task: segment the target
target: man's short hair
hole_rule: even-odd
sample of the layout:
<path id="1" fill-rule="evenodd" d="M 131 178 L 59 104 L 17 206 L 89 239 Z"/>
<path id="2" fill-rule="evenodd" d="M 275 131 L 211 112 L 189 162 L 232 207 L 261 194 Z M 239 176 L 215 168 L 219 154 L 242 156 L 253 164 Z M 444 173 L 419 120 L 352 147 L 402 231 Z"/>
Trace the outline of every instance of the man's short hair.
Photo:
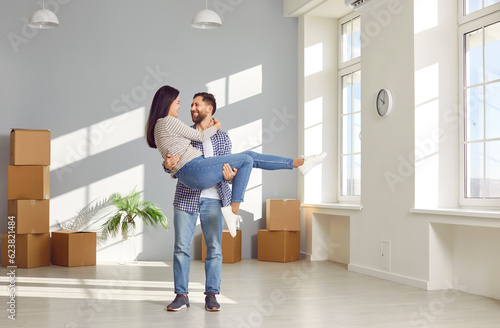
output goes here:
<path id="1" fill-rule="evenodd" d="M 216 101 L 214 95 L 210 93 L 204 92 L 199 92 L 201 93 L 196 93 L 193 98 L 193 99 L 197 97 L 202 97 L 203 101 L 208 105 L 213 106 L 212 115 L 214 115 L 216 111 Z"/>

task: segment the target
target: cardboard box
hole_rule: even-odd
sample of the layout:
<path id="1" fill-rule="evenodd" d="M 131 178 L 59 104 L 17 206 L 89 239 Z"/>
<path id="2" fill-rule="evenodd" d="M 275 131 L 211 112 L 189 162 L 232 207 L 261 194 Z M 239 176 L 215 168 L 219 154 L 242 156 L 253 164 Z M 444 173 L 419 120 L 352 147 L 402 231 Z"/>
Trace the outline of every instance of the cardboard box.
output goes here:
<path id="1" fill-rule="evenodd" d="M 38 234 L 14 234 L 2 233 L 2 266 L 16 266 L 19 268 L 31 268 L 51 265 L 50 264 L 50 233 Z M 13 249 L 8 247 L 9 243 L 9 240 L 15 240 L 15 254 L 8 251 Z M 10 257 L 9 255 L 15 255 L 13 264 L 9 262 Z"/>
<path id="2" fill-rule="evenodd" d="M 8 200 L 8 217 L 14 216 L 14 231 L 18 234 L 28 234 L 49 233 L 49 200 Z"/>
<path id="3" fill-rule="evenodd" d="M 88 232 L 65 230 L 61 230 L 52 232 L 51 253 L 51 263 L 55 265 L 66 266 L 70 267 L 96 265 L 96 232 Z"/>
<path id="4" fill-rule="evenodd" d="M 50 170 L 49 166 L 16 166 L 8 165 L 8 200 L 35 200 L 50 199 Z"/>
<path id="5" fill-rule="evenodd" d="M 50 165 L 50 157 L 51 135 L 49 130 L 12 129 L 10 136 L 10 165 L 39 165 L 46 166 Z"/>
<path id="6" fill-rule="evenodd" d="M 272 231 L 300 231 L 300 200 L 288 199 L 266 199 L 266 229 Z"/>
<path id="7" fill-rule="evenodd" d="M 300 260 L 300 231 L 280 231 L 258 230 L 258 260 L 263 261 L 287 262 Z"/>
<path id="8" fill-rule="evenodd" d="M 237 235 L 234 238 L 230 235 L 229 230 L 223 230 L 223 234 L 221 243 L 222 253 L 223 258 L 222 261 L 224 263 L 233 263 L 241 261 L 241 245 L 242 241 L 241 236 L 242 236 L 241 231 L 237 231 Z M 202 261 L 204 261 L 206 257 L 206 250 L 205 241 L 202 233 Z"/>

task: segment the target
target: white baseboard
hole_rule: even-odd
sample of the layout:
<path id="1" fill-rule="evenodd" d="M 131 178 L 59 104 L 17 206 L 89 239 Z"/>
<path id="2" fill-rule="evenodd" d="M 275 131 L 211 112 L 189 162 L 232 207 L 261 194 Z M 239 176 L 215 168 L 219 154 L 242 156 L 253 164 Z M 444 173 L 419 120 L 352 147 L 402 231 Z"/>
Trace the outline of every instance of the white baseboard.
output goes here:
<path id="1" fill-rule="evenodd" d="M 428 282 L 421 280 L 383 271 L 374 269 L 352 264 L 348 264 L 348 270 L 351 271 L 367 275 L 386 280 L 418 288 L 428 290 Z"/>

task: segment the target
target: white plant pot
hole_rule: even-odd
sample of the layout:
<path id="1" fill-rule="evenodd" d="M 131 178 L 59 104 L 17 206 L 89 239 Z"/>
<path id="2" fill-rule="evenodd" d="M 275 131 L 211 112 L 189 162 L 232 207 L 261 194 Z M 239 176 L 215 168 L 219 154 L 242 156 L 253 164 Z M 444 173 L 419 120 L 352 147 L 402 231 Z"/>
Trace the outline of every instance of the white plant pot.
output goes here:
<path id="1" fill-rule="evenodd" d="M 137 260 L 137 256 L 135 244 L 135 228 L 131 226 L 128 230 L 122 230 L 121 235 L 122 233 L 122 239 L 120 243 L 120 259 L 119 264 L 123 265 L 134 264 L 138 264 Z"/>

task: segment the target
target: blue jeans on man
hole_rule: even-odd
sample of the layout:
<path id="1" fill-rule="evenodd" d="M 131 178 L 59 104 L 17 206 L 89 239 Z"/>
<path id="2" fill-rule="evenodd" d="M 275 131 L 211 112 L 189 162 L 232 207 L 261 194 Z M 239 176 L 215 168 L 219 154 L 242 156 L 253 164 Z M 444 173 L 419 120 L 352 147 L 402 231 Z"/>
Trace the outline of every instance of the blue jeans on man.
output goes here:
<path id="1" fill-rule="evenodd" d="M 200 210 L 199 214 L 200 218 L 201 226 L 204 236 L 207 253 L 205 261 L 205 267 L 206 279 L 205 294 L 212 292 L 216 294 L 220 293 L 222 259 L 221 244 L 222 237 L 223 217 L 220 209 L 222 206 L 221 200 L 206 198 L 200 198 Z M 174 273 L 174 293 L 188 295 L 188 290 L 190 263 L 190 248 L 197 222 L 198 213 L 190 213 L 174 208 L 174 223 L 175 239 L 173 271 Z"/>

